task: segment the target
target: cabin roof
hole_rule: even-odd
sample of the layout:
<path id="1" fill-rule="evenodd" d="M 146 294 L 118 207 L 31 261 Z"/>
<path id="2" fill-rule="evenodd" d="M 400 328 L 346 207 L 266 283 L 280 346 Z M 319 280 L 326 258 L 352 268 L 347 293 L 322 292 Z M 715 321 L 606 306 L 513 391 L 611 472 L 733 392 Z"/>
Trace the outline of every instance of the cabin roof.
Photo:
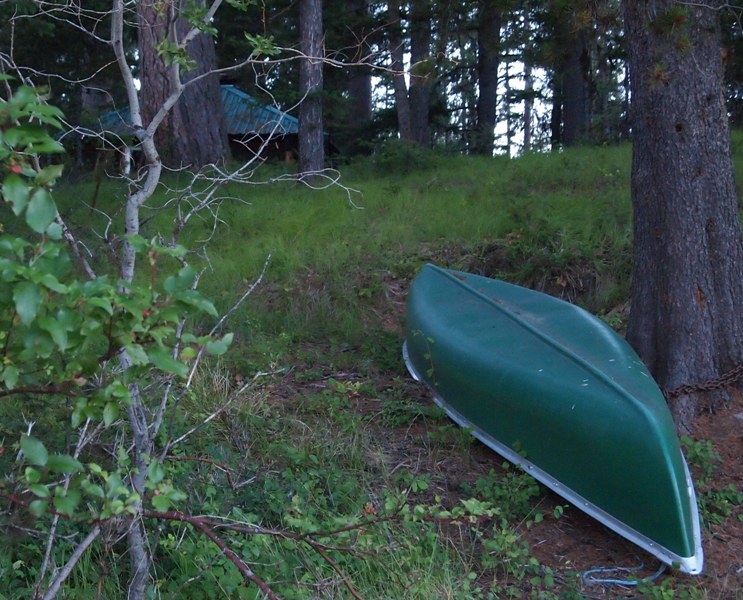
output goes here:
<path id="1" fill-rule="evenodd" d="M 234 136 L 241 136 L 254 134 L 279 136 L 298 133 L 299 127 L 298 119 L 270 105 L 266 105 L 231 84 L 222 84 L 221 89 L 221 98 L 223 104 L 228 134 Z M 98 118 L 100 130 L 120 136 L 132 135 L 133 131 L 130 122 L 130 112 L 128 108 L 120 110 L 109 111 Z"/>

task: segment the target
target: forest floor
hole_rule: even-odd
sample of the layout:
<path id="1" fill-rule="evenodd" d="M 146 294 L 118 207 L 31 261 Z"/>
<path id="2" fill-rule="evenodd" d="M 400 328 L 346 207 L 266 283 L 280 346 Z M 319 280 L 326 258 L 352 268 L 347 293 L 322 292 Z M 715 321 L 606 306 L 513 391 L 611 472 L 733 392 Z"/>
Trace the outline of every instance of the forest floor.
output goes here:
<path id="1" fill-rule="evenodd" d="M 353 396 L 351 404 L 382 444 L 393 465 L 430 477 L 430 497 L 439 496 L 444 506 L 453 506 L 470 495 L 463 488 L 494 470 L 502 470 L 503 459 L 479 442 L 452 444 L 449 449 L 432 448 L 431 433 L 443 424 L 426 418 L 427 410 L 433 407 L 432 400 L 424 388 L 405 383 L 408 397 L 421 404 L 420 417 L 396 426 L 382 423 L 377 417 L 384 412 L 383 400 L 373 394 L 363 393 Z M 575 581 L 588 570 L 598 568 L 618 568 L 619 572 L 609 574 L 595 573 L 592 578 L 627 579 L 653 576 L 661 564 L 656 559 L 543 487 L 534 509 L 550 517 L 519 531 L 534 557 L 554 571 L 558 591 L 562 582 Z M 743 518 L 739 507 L 719 522 L 703 525 L 704 572 L 696 578 L 668 569 L 655 582 L 657 591 L 651 596 L 635 587 L 582 580 L 579 592 L 582 598 L 696 598 L 728 600 L 743 599 Z M 702 415 L 698 420 L 695 439 L 712 441 L 719 460 L 719 466 L 699 494 L 708 493 L 734 485 L 737 490 L 743 489 L 743 395 L 735 391 L 729 404 L 715 413 Z M 271 392 L 285 400 L 329 386 L 330 381 L 354 381 L 355 373 L 328 371 L 317 380 L 297 382 L 290 377 Z M 397 380 L 382 377 L 371 384 L 381 392 L 401 383 Z M 566 507 L 559 519 L 551 517 L 557 505 Z"/>
<path id="2" fill-rule="evenodd" d="M 659 561 L 543 487 L 534 509 L 547 516 L 541 522 L 519 528 L 519 532 L 541 564 L 554 570 L 558 592 L 561 584 L 571 591 L 564 598 L 673 598 L 743 600 L 743 505 L 728 502 L 720 490 L 733 489 L 738 496 L 743 488 L 743 395 L 733 390 L 730 401 L 714 413 L 703 414 L 698 418 L 693 439 L 702 443 L 711 442 L 703 466 L 708 475 L 694 473 L 698 495 L 708 498 L 714 518 L 703 523 L 704 572 L 695 578 L 669 569 L 656 578 L 652 593 L 635 587 L 580 579 L 591 569 L 621 569 L 611 574 L 596 573 L 590 577 L 627 580 L 653 576 L 660 567 Z M 454 437 L 448 449 L 432 444 L 435 431 L 448 424 L 448 420 L 429 419 L 434 403 L 424 387 L 415 384 L 401 368 L 393 372 L 380 372 L 372 381 L 366 380 L 366 391 L 352 395 L 351 404 L 376 439 L 380 440 L 392 464 L 429 477 L 431 502 L 437 495 L 445 506 L 452 506 L 471 495 L 467 492 L 478 478 L 503 469 L 504 460 L 478 441 Z M 272 390 L 272 395 L 288 400 L 329 387 L 333 381 L 355 381 L 359 376 L 353 372 L 335 371 L 329 366 L 314 370 L 319 376 L 312 381 L 294 379 L 290 374 Z M 404 310 L 405 284 L 387 281 L 387 306 L 379 311 L 385 328 L 402 336 L 401 322 Z M 407 400 L 421 407 L 399 425 L 381 417 L 389 407 L 389 390 L 396 388 Z M 558 506 L 565 507 L 559 519 L 552 516 Z M 721 508 L 728 514 L 714 513 Z"/>

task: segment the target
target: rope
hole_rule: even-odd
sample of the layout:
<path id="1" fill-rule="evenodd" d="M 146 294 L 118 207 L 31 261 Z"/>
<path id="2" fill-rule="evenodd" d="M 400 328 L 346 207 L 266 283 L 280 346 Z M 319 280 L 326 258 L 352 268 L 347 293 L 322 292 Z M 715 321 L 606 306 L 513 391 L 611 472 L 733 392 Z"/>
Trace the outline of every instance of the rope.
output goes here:
<path id="1" fill-rule="evenodd" d="M 600 567 L 589 569 L 582 573 L 582 578 L 585 584 L 597 584 L 627 586 L 636 586 L 641 584 L 653 582 L 664 573 L 667 568 L 667 564 L 661 563 L 660 567 L 653 575 L 640 579 L 635 579 L 599 578 L 591 576 L 595 573 L 603 573 L 607 574 L 614 573 L 631 573 L 639 571 L 644 568 L 644 563 L 637 567 L 618 567 L 600 568 Z"/>

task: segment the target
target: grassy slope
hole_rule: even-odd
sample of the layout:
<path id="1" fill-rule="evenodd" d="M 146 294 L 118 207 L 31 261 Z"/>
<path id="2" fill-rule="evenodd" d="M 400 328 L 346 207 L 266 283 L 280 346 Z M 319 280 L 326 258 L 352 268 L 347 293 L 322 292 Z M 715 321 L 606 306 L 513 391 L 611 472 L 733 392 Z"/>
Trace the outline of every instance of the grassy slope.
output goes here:
<path id="1" fill-rule="evenodd" d="M 344 168 L 342 182 L 361 193 L 353 195 L 354 208 L 343 189 L 317 192 L 291 184 L 264 187 L 231 186 L 227 193 L 249 200 L 250 206 L 231 204 L 220 212 L 226 223 L 208 250 L 213 269 L 204 279 L 225 307 L 240 286 L 254 279 L 269 252 L 272 256 L 264 286 L 233 324 L 252 349 L 276 343 L 276 335 L 285 341 L 324 339 L 354 345 L 382 328 L 373 311 L 384 303 L 386 284 L 391 280 L 407 280 L 426 261 L 483 271 L 537 287 L 572 284 L 571 277 L 595 273 L 596 283 L 579 298 L 593 310 L 606 310 L 626 296 L 626 280 L 617 280 L 615 273 L 627 275 L 630 213 L 628 193 L 629 149 L 622 147 L 570 151 L 556 156 L 534 155 L 515 160 L 393 153 Z M 492 262 L 492 253 L 503 257 L 499 264 Z"/>
<path id="2" fill-rule="evenodd" d="M 474 493 L 483 499 L 530 501 L 523 480 L 506 474 L 485 474 L 471 458 L 471 440 L 418 400 L 398 357 L 405 286 L 424 262 L 480 271 L 562 294 L 602 314 L 627 300 L 630 257 L 630 149 L 626 147 L 578 149 L 554 155 L 531 155 L 514 160 L 416 154 L 399 148 L 343 169 L 343 183 L 358 191 L 351 205 L 344 190 L 313 191 L 292 184 L 230 186 L 224 194 L 250 203 L 226 202 L 220 212 L 221 224 L 209 245 L 202 287 L 224 310 L 257 277 L 269 252 L 272 256 L 263 285 L 227 324 L 238 333 L 236 346 L 222 364 L 215 366 L 198 381 L 184 418 L 197 419 L 209 413 L 227 393 L 235 376 L 273 367 L 286 367 L 289 373 L 258 388 L 244 403 L 185 451 L 221 460 L 246 476 L 257 473 L 254 484 L 218 497 L 206 492 L 204 511 L 249 510 L 261 523 L 326 529 L 398 493 L 415 500 L 433 502 L 432 493 Z M 513 527 L 497 524 L 489 531 L 454 535 L 421 525 L 391 525 L 370 536 L 369 543 L 394 548 L 384 561 L 337 557 L 366 597 L 478 597 L 508 592 L 518 595 L 530 588 L 551 599 L 550 573 L 533 562 L 517 531 L 527 521 L 522 512 Z M 265 540 L 253 546 L 257 564 L 283 564 L 286 570 L 263 572 L 268 579 L 299 584 L 279 588 L 286 597 L 330 597 L 346 593 L 323 563 L 303 554 L 300 546 L 282 549 Z M 61 192 L 61 199 L 82 232 L 92 219 L 101 232 L 106 223 L 74 201 L 92 197 L 93 182 L 82 182 Z M 162 576 L 171 567 L 175 577 L 188 578 L 198 563 L 182 554 L 177 560 L 166 553 Z M 575 574 L 560 573 L 562 598 L 578 597 Z M 212 224 L 208 219 L 189 231 L 186 246 L 210 235 Z M 121 190 L 108 181 L 100 197 L 100 207 L 113 206 Z M 412 460 L 401 445 L 412 440 L 426 460 Z M 450 479 L 466 478 L 469 471 L 471 488 L 456 491 Z M 184 476 L 191 480 L 214 478 L 204 467 Z M 329 586 L 319 593 L 307 582 L 325 577 Z M 143 235 L 154 235 L 159 217 L 144 226 Z M 453 461 L 462 469 L 451 476 L 443 465 Z M 215 584 L 207 576 L 200 585 L 227 585 L 227 574 Z M 204 491 L 195 489 L 190 497 L 203 497 Z"/>

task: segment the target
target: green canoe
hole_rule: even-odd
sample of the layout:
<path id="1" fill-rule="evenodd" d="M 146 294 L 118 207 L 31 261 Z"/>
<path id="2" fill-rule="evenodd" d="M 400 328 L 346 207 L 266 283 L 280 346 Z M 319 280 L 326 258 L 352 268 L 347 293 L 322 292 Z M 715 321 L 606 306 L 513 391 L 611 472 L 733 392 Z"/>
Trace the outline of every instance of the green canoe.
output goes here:
<path id="1" fill-rule="evenodd" d="M 496 280 L 427 265 L 412 283 L 407 304 L 407 330 L 403 354 L 410 373 L 431 389 L 435 399 L 459 425 L 470 429 L 477 438 L 579 508 L 666 563 L 692 575 L 702 572 L 703 560 L 699 522 L 694 490 L 665 399 L 633 349 L 605 323 L 578 307 L 547 295 Z"/>

